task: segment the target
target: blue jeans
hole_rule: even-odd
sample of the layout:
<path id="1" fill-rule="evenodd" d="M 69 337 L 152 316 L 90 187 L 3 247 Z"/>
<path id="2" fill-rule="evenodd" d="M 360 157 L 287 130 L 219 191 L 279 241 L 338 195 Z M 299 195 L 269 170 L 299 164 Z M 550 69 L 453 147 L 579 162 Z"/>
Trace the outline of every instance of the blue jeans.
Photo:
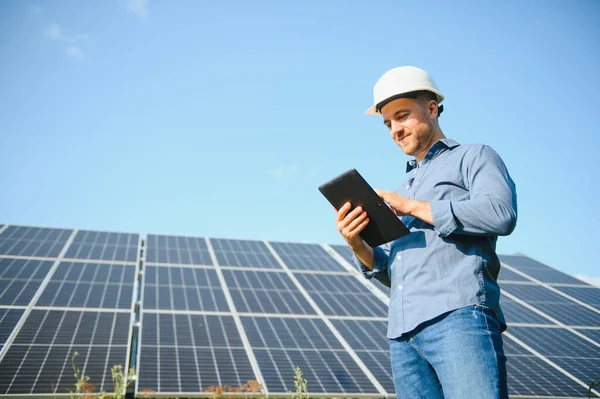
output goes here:
<path id="1" fill-rule="evenodd" d="M 444 314 L 395 339 L 390 340 L 391 361 L 397 398 L 456 399 L 508 399 L 506 369 L 506 358 L 504 354 L 500 326 L 494 312 L 483 306 L 473 305 Z"/>

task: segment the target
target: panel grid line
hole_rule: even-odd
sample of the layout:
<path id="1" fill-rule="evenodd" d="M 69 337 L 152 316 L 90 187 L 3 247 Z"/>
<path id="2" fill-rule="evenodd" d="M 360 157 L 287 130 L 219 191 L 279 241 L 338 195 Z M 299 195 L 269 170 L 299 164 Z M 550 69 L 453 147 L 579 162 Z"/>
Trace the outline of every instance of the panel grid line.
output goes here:
<path id="1" fill-rule="evenodd" d="M 505 335 L 512 340 L 549 365 L 562 373 L 583 387 L 588 389 L 588 385 L 583 382 L 564 369 L 553 362 L 545 356 L 540 353 L 514 336 L 510 333 L 505 331 L 504 334 Z M 599 396 L 600 396 L 599 392 L 595 390 L 590 391 Z"/>
<path id="2" fill-rule="evenodd" d="M 381 384 L 364 364 L 358 356 L 328 318 L 314 301 L 296 277 L 268 241 L 265 241 L 265 244 L 280 264 L 309 303 L 346 350 L 350 356 L 352 358 L 374 386 L 380 394 L 387 396 L 388 394 Z M 342 264 L 341 267 L 345 267 Z"/>
<path id="3" fill-rule="evenodd" d="M 215 267 L 222 289 L 231 312 L 236 326 L 240 335 L 247 356 L 249 360 L 254 374 L 257 379 L 257 381 L 263 389 L 265 396 L 269 393 L 267 388 L 257 361 L 251 348 L 245 331 L 242 324 L 238 313 L 230 293 L 212 245 L 211 241 L 207 237 L 205 240 L 209 255 Z"/>
<path id="4" fill-rule="evenodd" d="M 66 252 L 77 232 L 76 228 L 71 233 L 59 254 L 53 265 L 39 287 L 24 313 L 16 326 L 0 351 L 0 362 L 2 361 L 10 346 L 15 337 L 16 337 L 25 321 L 31 312 L 33 308 L 32 304 L 36 303 L 43 291 L 46 287 L 59 264 L 62 257 Z"/>
<path id="5" fill-rule="evenodd" d="M 547 289 L 568 299 L 571 301 L 580 305 L 599 314 L 600 314 L 600 309 L 597 309 L 559 290 L 555 288 L 549 284 L 541 281 L 532 277 L 521 271 L 509 265 L 502 263 L 503 266 L 516 273 Z"/>
<path id="6" fill-rule="evenodd" d="M 504 291 L 503 295 L 505 295 L 514 301 L 537 313 L 565 329 L 576 335 L 597 346 L 600 347 L 600 343 L 599 343 L 584 335 L 574 329 L 563 323 L 548 315 L 535 307 L 515 296 L 505 291 Z"/>

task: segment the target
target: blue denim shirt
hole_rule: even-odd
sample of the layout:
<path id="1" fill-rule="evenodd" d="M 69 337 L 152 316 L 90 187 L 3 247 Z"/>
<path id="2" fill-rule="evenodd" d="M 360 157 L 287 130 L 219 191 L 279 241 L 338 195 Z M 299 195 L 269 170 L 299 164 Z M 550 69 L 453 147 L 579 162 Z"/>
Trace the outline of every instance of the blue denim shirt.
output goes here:
<path id="1" fill-rule="evenodd" d="M 411 234 L 374 249 L 374 268 L 372 272 L 354 255 L 354 261 L 367 279 L 376 278 L 391 289 L 389 307 L 388 338 L 395 338 L 416 328 L 419 324 L 451 310 L 474 304 L 484 305 L 495 311 L 504 330 L 506 325 L 499 303 L 500 289 L 497 282 L 500 264 L 496 251 L 497 238 L 511 233 L 516 226 L 517 214 L 517 199 L 515 186 L 501 157 L 489 146 L 479 144 L 461 145 L 450 139 L 441 139 L 434 144 L 420 164 L 408 162 L 415 167 L 409 171 L 407 180 L 396 192 L 405 197 L 430 202 L 434 226 L 410 216 L 401 217 Z"/>

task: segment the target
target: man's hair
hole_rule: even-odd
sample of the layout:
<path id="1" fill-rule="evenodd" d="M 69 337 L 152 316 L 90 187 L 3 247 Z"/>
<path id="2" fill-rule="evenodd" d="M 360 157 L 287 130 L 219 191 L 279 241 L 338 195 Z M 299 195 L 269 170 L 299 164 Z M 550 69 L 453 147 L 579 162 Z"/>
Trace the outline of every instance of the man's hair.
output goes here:
<path id="1" fill-rule="evenodd" d="M 426 90 L 422 90 L 418 91 L 414 91 L 393 96 L 377 104 L 376 109 L 379 112 L 381 112 L 381 108 L 388 103 L 392 101 L 400 98 L 423 99 L 428 102 L 432 100 L 437 102 L 438 100 L 436 94 L 430 91 Z M 438 105 L 438 118 L 443 111 L 443 105 Z"/>

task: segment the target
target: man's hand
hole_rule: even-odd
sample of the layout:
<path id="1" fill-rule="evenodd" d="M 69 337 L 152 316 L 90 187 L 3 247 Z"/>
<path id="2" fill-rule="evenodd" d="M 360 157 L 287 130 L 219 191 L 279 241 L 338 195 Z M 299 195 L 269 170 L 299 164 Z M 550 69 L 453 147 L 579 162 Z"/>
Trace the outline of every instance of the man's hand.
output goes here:
<path id="1" fill-rule="evenodd" d="M 409 199 L 393 192 L 384 190 L 375 189 L 376 193 L 390 206 L 397 216 L 412 216 L 422 220 L 431 225 L 435 224 L 434 223 L 429 202 L 426 202 Z"/>
<path id="2" fill-rule="evenodd" d="M 347 202 L 338 210 L 336 218 L 336 225 L 338 230 L 342 235 L 352 250 L 358 258 L 368 269 L 373 270 L 374 266 L 374 253 L 372 248 L 360 237 L 359 233 L 366 227 L 369 222 L 368 214 L 360 207 L 355 208 L 352 212 L 348 213 L 352 205 Z"/>
<path id="3" fill-rule="evenodd" d="M 351 248 L 355 249 L 363 246 L 363 241 L 359 234 L 366 226 L 370 222 L 366 213 L 361 207 L 355 208 L 352 212 L 348 213 L 349 209 L 351 208 L 351 204 L 348 202 L 341 207 L 337 213 L 336 224 L 338 230 Z"/>

